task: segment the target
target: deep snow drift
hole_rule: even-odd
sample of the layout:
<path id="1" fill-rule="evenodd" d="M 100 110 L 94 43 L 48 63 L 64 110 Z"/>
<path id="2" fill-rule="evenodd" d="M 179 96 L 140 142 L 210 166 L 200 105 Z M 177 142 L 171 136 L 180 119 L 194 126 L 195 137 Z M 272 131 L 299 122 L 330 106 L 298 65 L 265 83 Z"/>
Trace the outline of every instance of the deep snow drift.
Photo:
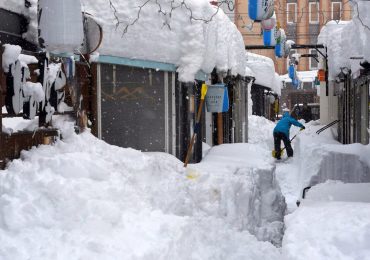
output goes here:
<path id="1" fill-rule="evenodd" d="M 311 188 L 307 194 L 307 198 L 303 201 L 300 207 L 292 214 L 286 217 L 287 230 L 284 237 L 283 252 L 287 259 L 296 260 L 315 259 L 319 260 L 334 259 L 357 259 L 366 260 L 370 259 L 370 250 L 369 246 L 370 232 L 370 183 L 352 184 L 346 184 L 331 181 L 324 184 L 320 184 Z"/>
<path id="2" fill-rule="evenodd" d="M 304 186 L 329 179 L 341 179 L 347 175 L 347 168 L 339 169 L 327 159 L 341 154 L 340 160 L 344 160 L 353 169 L 368 169 L 370 152 L 369 145 L 342 145 L 335 141 L 330 129 L 318 135 L 314 132 L 320 127 L 316 121 L 308 123 L 304 132 L 298 132 L 298 128 L 292 128 L 291 135 L 299 134 L 293 142 L 295 158 L 276 164 L 271 157 L 273 122 L 252 115 L 249 119 L 250 144 L 228 144 L 210 148 L 201 164 L 190 164 L 185 171 L 181 162 L 172 156 L 164 153 L 143 153 L 139 151 L 111 146 L 95 138 L 88 132 L 78 135 L 74 134 L 73 123 L 60 116 L 54 123 L 61 128 L 63 139 L 52 146 L 44 146 L 22 153 L 22 158 L 14 161 L 0 175 L 0 258 L 5 260 L 22 259 L 254 259 L 356 259 L 369 259 L 368 241 L 370 234 L 369 212 L 369 183 L 351 183 L 329 182 L 317 185 L 310 189 L 298 209 L 295 204 Z M 276 181 L 277 180 L 287 201 L 289 214 L 285 218 L 285 232 L 281 249 L 263 240 L 279 244 L 282 238 L 285 203 Z M 359 171 L 351 171 L 353 178 L 343 179 L 344 182 L 362 181 Z M 10 129 L 10 118 L 3 123 Z M 18 128 L 22 124 L 11 122 Z M 330 175 L 333 169 L 339 172 Z"/>
<path id="3" fill-rule="evenodd" d="M 185 171 L 181 162 L 170 155 L 162 153 L 143 153 L 139 151 L 111 146 L 96 138 L 87 132 L 77 136 L 73 131 L 73 122 L 64 121 L 62 116 L 57 122 L 62 129 L 63 140 L 52 146 L 44 146 L 22 153 L 22 159 L 13 161 L 0 175 L 0 258 L 5 260 L 40 259 L 278 259 L 280 251 L 270 243 L 258 241 L 252 232 L 260 239 L 281 241 L 282 220 L 285 203 L 272 174 L 273 165 L 256 155 L 267 151 L 247 144 L 221 146 L 211 150 L 203 163 L 193 166 L 192 170 Z M 250 161 L 245 160 L 245 153 L 249 154 Z M 192 177 L 188 173 L 196 173 Z"/>
<path id="4" fill-rule="evenodd" d="M 287 259 L 298 260 L 315 259 L 319 260 L 336 259 L 370 259 L 370 250 L 368 244 L 370 237 L 370 222 L 368 217 L 370 213 L 370 177 L 370 145 L 353 144 L 349 145 L 343 145 L 334 140 L 335 129 L 329 129 L 318 135 L 314 133 L 321 127 L 316 121 L 306 124 L 306 130 L 298 134 L 297 138 L 293 141 L 295 157 L 285 163 L 277 164 L 276 175 L 287 202 L 290 214 L 285 217 L 285 224 L 286 228 L 283 241 L 282 252 Z M 303 188 L 313 186 L 306 194 L 306 199 L 301 199 Z M 297 200 L 301 202 L 299 208 L 295 205 Z M 329 180 L 340 180 L 346 183 L 334 182 Z M 298 130 L 293 128 L 292 135 Z"/>

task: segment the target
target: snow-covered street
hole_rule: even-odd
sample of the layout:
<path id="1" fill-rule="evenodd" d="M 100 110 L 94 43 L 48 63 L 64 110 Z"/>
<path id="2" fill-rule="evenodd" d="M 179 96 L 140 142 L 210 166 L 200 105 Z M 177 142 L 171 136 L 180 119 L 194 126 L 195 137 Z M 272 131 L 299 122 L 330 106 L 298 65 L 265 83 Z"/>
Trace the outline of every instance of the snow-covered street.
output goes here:
<path id="1" fill-rule="evenodd" d="M 57 123 L 62 129 L 63 139 L 52 146 L 42 146 L 22 153 L 22 158 L 11 163 L 0 175 L 0 223 L 1 259 L 210 259 L 309 259 L 312 255 L 316 259 L 369 259 L 370 255 L 367 243 L 370 237 L 370 222 L 368 216 L 370 209 L 368 184 L 353 184 L 349 186 L 333 182 L 313 187 L 298 209 L 295 204 L 303 186 L 308 185 L 307 180 L 319 178 L 321 165 L 330 166 L 316 160 L 325 160 L 324 154 L 342 153 L 356 158 L 348 169 L 363 167 L 363 175 L 357 178 L 368 178 L 369 161 L 365 159 L 370 153 L 369 146 L 350 145 L 346 147 L 330 139 L 330 130 L 319 136 L 313 132 L 318 128 L 315 122 L 308 124 L 307 130 L 300 133 L 294 142 L 296 157 L 277 164 L 271 157 L 272 138 L 271 131 L 275 124 L 263 118 L 250 116 L 250 143 L 221 145 L 210 149 L 201 163 L 189 165 L 186 170 L 178 159 L 163 153 L 143 153 L 139 151 L 111 146 L 95 138 L 88 132 L 76 136 L 73 130 L 73 123 L 60 118 Z M 316 145 L 313 140 L 326 140 L 326 144 Z M 343 196 L 357 190 L 352 197 Z M 348 188 L 334 189 L 338 184 Z M 286 213 L 284 238 L 283 218 Z M 288 211 L 282 194 L 287 199 Z M 317 151 L 309 156 L 306 152 Z M 313 167 L 303 169 L 306 164 Z"/>
<path id="2" fill-rule="evenodd" d="M 0 0 L 0 122 L 2 126 L 0 139 L 0 260 L 370 260 L 370 0 L 292 1 L 266 0 L 67 0 Z"/>

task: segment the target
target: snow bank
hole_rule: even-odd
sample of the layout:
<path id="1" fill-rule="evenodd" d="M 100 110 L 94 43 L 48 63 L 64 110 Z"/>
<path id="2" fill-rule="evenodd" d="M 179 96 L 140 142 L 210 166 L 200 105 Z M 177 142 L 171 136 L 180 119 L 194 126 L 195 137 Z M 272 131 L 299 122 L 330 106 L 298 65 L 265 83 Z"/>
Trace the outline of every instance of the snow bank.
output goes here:
<path id="1" fill-rule="evenodd" d="M 282 83 L 279 76 L 275 72 L 275 67 L 273 62 L 270 58 L 260 55 L 248 52 L 246 54 L 246 59 L 247 67 L 252 71 L 255 78 L 255 83 L 269 88 L 277 94 L 281 96 L 281 91 Z"/>
<path id="2" fill-rule="evenodd" d="M 257 144 L 267 150 L 272 150 L 273 148 L 273 129 L 276 125 L 275 123 L 263 117 L 253 115 L 249 115 L 248 118 L 248 143 L 253 144 Z"/>
<path id="3" fill-rule="evenodd" d="M 211 205 L 207 208 L 213 215 L 224 216 L 227 223 L 239 230 L 247 230 L 256 236 L 259 240 L 266 241 L 270 241 L 277 245 L 280 244 L 283 231 L 283 217 L 285 213 L 286 205 L 276 181 L 274 172 L 275 168 L 271 158 L 271 151 L 264 148 L 256 144 L 225 144 L 213 147 L 212 148 L 202 162 L 191 166 L 190 173 L 196 176 L 195 180 L 200 187 L 197 188 L 198 196 L 203 205 Z M 214 190 L 216 197 L 211 200 L 203 194 L 209 194 L 209 190 Z"/>
<path id="4" fill-rule="evenodd" d="M 327 180 L 340 180 L 344 182 L 370 182 L 370 162 L 368 158 L 370 158 L 370 145 L 355 144 L 343 145 L 335 140 L 329 128 L 318 136 L 315 132 L 323 125 L 314 125 L 314 121 L 310 124 L 308 124 L 308 128 L 300 137 L 297 141 L 297 152 L 304 160 L 299 161 L 300 172 L 302 173 L 302 177 L 301 181 L 302 189 L 307 186 L 312 186 L 326 181 Z"/>
<path id="5" fill-rule="evenodd" d="M 299 260 L 308 259 L 370 259 L 370 250 L 368 244 L 370 237 L 370 221 L 368 217 L 370 213 L 370 184 L 346 184 L 335 182 L 328 182 L 324 184 L 320 184 L 310 189 L 305 200 L 301 204 L 301 205 L 293 214 L 289 215 L 285 218 L 286 230 L 283 242 L 283 254 L 289 259 Z"/>
<path id="6" fill-rule="evenodd" d="M 280 251 L 269 243 L 257 241 L 244 227 L 248 226 L 252 229 L 250 218 L 261 224 L 255 227 L 258 236 L 274 238 L 275 230 L 282 228 L 282 216 L 281 211 L 284 205 L 281 195 L 273 184 L 272 165 L 265 162 L 262 168 L 255 169 L 239 167 L 230 172 L 227 163 L 224 168 L 217 167 L 206 167 L 208 171 L 202 171 L 198 178 L 188 179 L 181 162 L 172 156 L 164 153 L 143 153 L 139 151 L 109 145 L 87 133 L 76 136 L 73 129 L 74 121 L 66 120 L 66 117 L 60 117 L 53 123 L 62 131 L 63 141 L 57 141 L 53 146 L 45 146 L 22 152 L 21 159 L 13 161 L 0 175 L 0 258 L 5 260 L 18 259 L 155 259 L 279 259 Z M 216 149 L 206 157 L 210 162 L 217 158 L 218 154 Z M 254 148 L 248 147 L 249 154 L 254 154 Z M 250 207 L 256 211 L 250 212 Z M 274 210 L 268 210 L 272 206 Z"/>
<path id="7" fill-rule="evenodd" d="M 359 202 L 370 203 L 370 183 L 344 183 L 340 181 L 326 181 L 328 182 L 318 184 L 311 188 L 307 194 L 306 199 L 316 201 L 325 201 L 329 202 L 331 201 L 354 202 Z"/>
<path id="8" fill-rule="evenodd" d="M 311 121 L 305 125 L 307 129 L 299 133 L 292 143 L 294 151 L 294 158 L 287 164 L 280 165 L 276 170 L 276 175 L 288 205 L 289 212 L 292 212 L 296 207 L 295 202 L 301 199 L 303 189 L 309 186 L 313 186 L 331 180 L 338 180 L 347 183 L 359 183 L 370 182 L 370 162 L 368 158 L 370 158 L 370 145 L 354 144 L 344 145 L 336 141 L 332 131 L 328 129 L 318 135 L 315 132 L 322 127 L 317 121 Z M 292 127 L 291 132 L 292 137 L 299 130 Z"/>
<path id="9" fill-rule="evenodd" d="M 362 259 L 366 260 L 370 259 L 370 250 L 368 244 L 370 237 L 370 221 L 368 217 L 370 213 L 370 203 L 328 202 L 313 202 L 305 201 L 303 205 L 293 214 L 286 217 L 285 222 L 287 226 L 283 242 L 283 254 L 289 259 L 295 260 L 306 259 L 324 260 L 331 259 Z"/>
<path id="10" fill-rule="evenodd" d="M 134 59 L 140 59 L 170 63 L 178 66 L 179 77 L 181 81 L 193 81 L 195 75 L 200 69 L 209 74 L 216 67 L 221 71 L 231 70 L 232 74 L 245 75 L 244 44 L 241 34 L 221 9 L 217 9 L 206 0 L 188 0 L 184 6 L 179 0 L 173 1 L 166 0 L 152 1 L 148 2 L 140 11 L 140 18 L 124 32 L 125 26 L 134 22 L 138 15 L 139 7 L 138 1 L 114 1 L 117 16 L 121 23 L 116 28 L 114 13 L 108 2 L 104 0 L 92 1 L 82 0 L 82 6 L 83 10 L 93 15 L 103 28 L 104 34 L 102 45 L 99 49 L 100 55 L 110 55 Z M 165 14 L 158 12 L 160 4 L 161 9 Z M 178 7 L 173 9 L 171 14 L 171 7 Z M 194 19 L 190 20 L 191 15 Z"/>

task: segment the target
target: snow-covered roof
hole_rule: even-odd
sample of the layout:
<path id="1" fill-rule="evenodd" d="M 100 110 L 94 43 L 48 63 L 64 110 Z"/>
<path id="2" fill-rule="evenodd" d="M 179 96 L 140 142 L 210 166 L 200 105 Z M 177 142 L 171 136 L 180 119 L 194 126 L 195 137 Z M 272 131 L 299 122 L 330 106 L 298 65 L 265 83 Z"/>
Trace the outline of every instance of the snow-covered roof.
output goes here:
<path id="1" fill-rule="evenodd" d="M 148 1 L 140 10 L 138 6 L 143 5 L 143 1 L 134 0 L 128 1 L 113 1 L 115 12 L 108 0 L 81 0 L 82 10 L 92 15 L 103 28 L 103 40 L 101 46 L 98 50 L 99 54 L 125 58 L 160 62 L 174 64 L 177 68 L 180 81 L 192 81 L 199 70 L 209 73 L 216 67 L 219 71 L 230 71 L 234 75 L 245 75 L 244 43 L 241 34 L 223 11 L 210 4 L 208 0 L 187 0 L 185 5 L 181 0 L 172 1 L 166 0 Z M 35 33 L 37 28 L 36 13 L 38 0 L 31 0 L 32 7 L 28 9 L 24 7 L 23 1 L 11 0 L 0 3 L 0 7 L 19 13 L 25 14 L 31 21 L 33 36 L 38 37 Z M 133 24 L 127 27 L 127 33 L 123 32 L 127 24 Z M 35 42 L 37 38 L 27 37 Z M 117 18 L 120 23 L 117 27 Z M 139 19 L 135 21 L 138 15 Z"/>
<path id="2" fill-rule="evenodd" d="M 281 88 L 282 84 L 281 80 L 279 76 L 275 71 L 274 62 L 268 57 L 249 52 L 246 52 L 246 59 L 247 67 L 252 71 L 253 75 L 250 75 L 255 77 L 255 83 L 269 88 L 277 94 L 280 95 L 281 93 Z"/>
<path id="3" fill-rule="evenodd" d="M 329 80 L 333 80 L 337 74 L 339 74 L 342 68 L 346 67 L 355 72 L 360 68 L 360 62 L 365 60 L 370 61 L 370 49 L 368 45 L 370 41 L 370 1 L 351 1 L 352 5 L 353 5 L 354 15 L 352 20 L 348 22 L 338 22 L 332 21 L 323 27 L 318 38 L 318 43 L 327 46 L 328 52 Z"/>
<path id="4" fill-rule="evenodd" d="M 140 17 L 135 24 L 129 26 L 127 32 L 123 34 L 125 24 L 134 22 L 138 14 L 137 1 L 125 1 L 115 2 L 116 14 L 122 23 L 116 28 L 114 13 L 107 0 L 90 1 L 82 0 L 82 9 L 95 16 L 103 28 L 104 34 L 102 45 L 98 51 L 100 54 L 107 55 L 164 62 L 174 64 L 178 66 L 179 77 L 181 81 L 192 81 L 199 70 L 209 73 L 216 67 L 222 71 L 231 70 L 232 74 L 245 75 L 244 48 L 244 43 L 240 33 L 223 11 L 211 5 L 208 0 L 186 0 L 187 8 L 181 5 L 181 1 L 177 0 L 173 3 L 167 0 L 151 1 L 141 9 Z M 160 4 L 161 8 L 167 15 L 159 14 L 159 7 L 156 2 Z M 171 6 L 179 6 L 178 8 L 172 10 L 171 17 Z M 191 14 L 193 18 L 202 20 L 190 20 Z M 189 10 L 192 9 L 192 15 Z"/>
<path id="5" fill-rule="evenodd" d="M 297 71 L 297 75 L 298 79 L 302 82 L 313 82 L 317 76 L 317 70 L 313 70 L 309 71 Z M 281 80 L 285 82 L 290 82 L 292 81 L 289 76 L 288 74 L 283 74 L 285 75 L 280 75 Z"/>

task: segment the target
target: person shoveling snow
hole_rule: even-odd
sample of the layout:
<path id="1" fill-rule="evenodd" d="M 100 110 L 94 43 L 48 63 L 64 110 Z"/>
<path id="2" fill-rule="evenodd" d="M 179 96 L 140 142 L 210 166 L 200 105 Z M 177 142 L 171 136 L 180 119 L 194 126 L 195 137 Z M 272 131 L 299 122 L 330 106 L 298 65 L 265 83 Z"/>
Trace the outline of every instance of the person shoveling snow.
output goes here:
<path id="1" fill-rule="evenodd" d="M 292 157 L 293 155 L 293 150 L 291 146 L 291 141 L 289 138 L 289 134 L 290 128 L 292 124 L 296 126 L 301 128 L 302 131 L 306 128 L 303 125 L 291 116 L 290 117 L 289 112 L 284 112 L 283 117 L 277 124 L 273 131 L 274 141 L 274 146 L 273 157 L 280 161 L 282 152 L 281 145 L 281 141 L 283 141 L 286 149 L 288 157 Z"/>

